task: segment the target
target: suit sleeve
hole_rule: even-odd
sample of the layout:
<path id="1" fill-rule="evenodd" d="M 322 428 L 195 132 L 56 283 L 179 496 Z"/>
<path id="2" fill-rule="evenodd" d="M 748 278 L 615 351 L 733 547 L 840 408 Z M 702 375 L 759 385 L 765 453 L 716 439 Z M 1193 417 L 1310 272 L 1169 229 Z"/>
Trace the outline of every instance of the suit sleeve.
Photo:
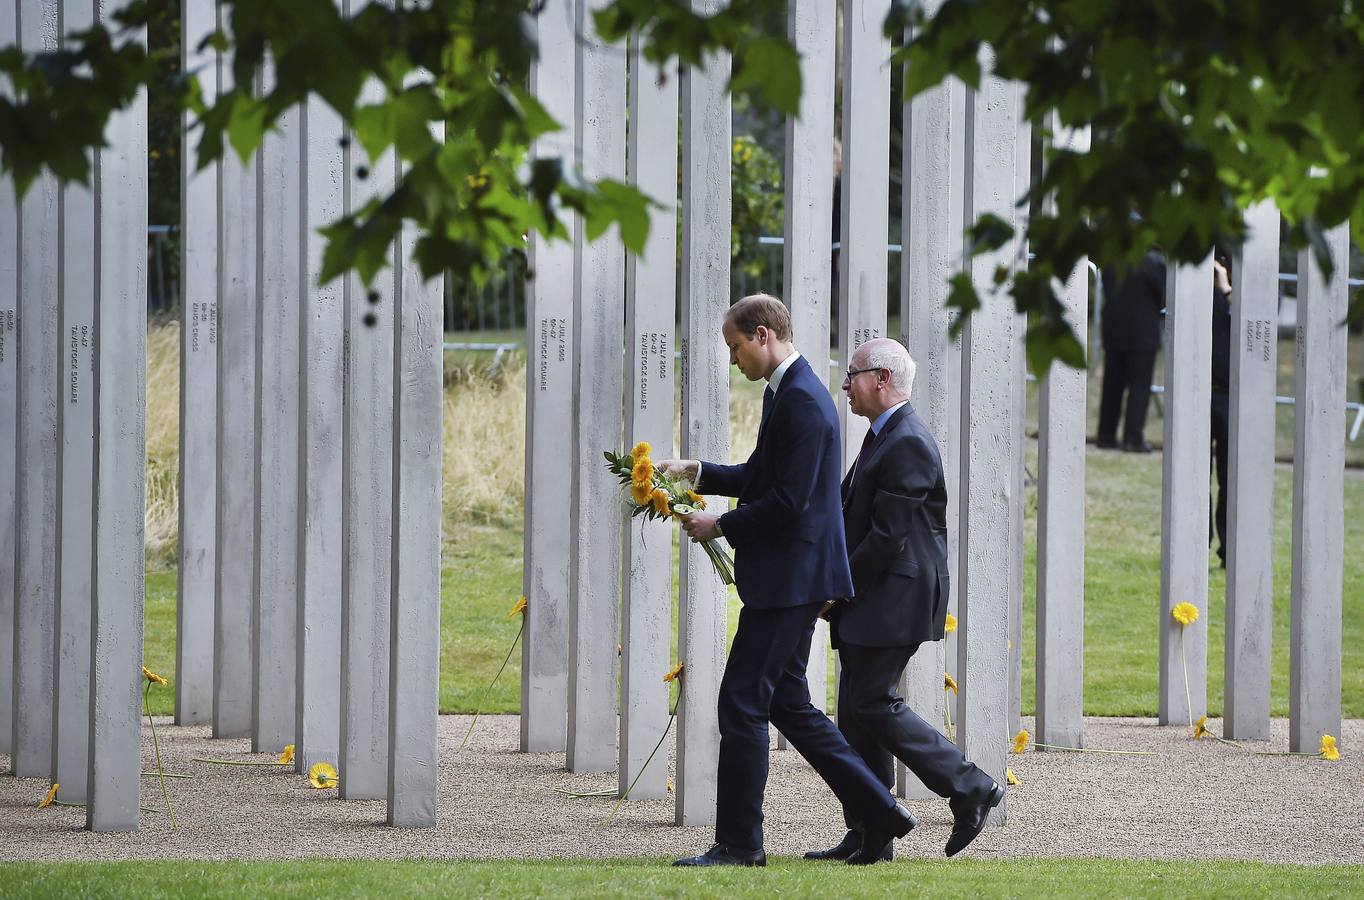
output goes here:
<path id="1" fill-rule="evenodd" d="M 860 595 L 872 587 L 882 576 L 891 560 L 898 558 L 903 549 L 915 511 L 925 502 L 937 482 L 938 470 L 932 451 L 921 438 L 911 437 L 896 442 L 886 449 L 876 470 L 877 481 L 872 502 L 870 527 L 857 546 L 849 549 L 849 561 L 856 595 Z"/>
<path id="2" fill-rule="evenodd" d="M 753 501 L 721 516 L 720 526 L 728 542 L 736 548 L 769 539 L 773 532 L 788 528 L 808 508 L 817 483 L 827 428 L 814 397 L 804 393 L 794 392 L 784 399 L 782 414 L 769 420 L 770 435 L 766 438 L 775 441 L 780 448 L 771 488 Z"/>
<path id="3" fill-rule="evenodd" d="M 701 460 L 701 476 L 695 487 L 698 493 L 724 496 L 737 497 L 741 490 L 744 478 L 745 464 L 725 465 Z"/>

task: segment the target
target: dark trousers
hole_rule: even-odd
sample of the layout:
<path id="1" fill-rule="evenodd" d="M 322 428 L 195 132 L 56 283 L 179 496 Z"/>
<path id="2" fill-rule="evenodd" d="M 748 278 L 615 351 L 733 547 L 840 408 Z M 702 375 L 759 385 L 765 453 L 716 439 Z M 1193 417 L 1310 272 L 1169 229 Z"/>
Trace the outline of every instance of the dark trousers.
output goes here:
<path id="1" fill-rule="evenodd" d="M 1106 350 L 1104 362 L 1097 436 L 1098 441 L 1115 442 L 1123 404 L 1123 396 L 1126 392 L 1126 413 L 1122 439 L 1125 444 L 1142 444 L 1156 355 L 1156 351 L 1140 351 Z"/>
<path id="2" fill-rule="evenodd" d="M 851 745 L 864 759 L 886 788 L 894 787 L 894 758 L 901 760 L 930 790 L 955 802 L 982 801 L 994 787 L 993 779 L 964 757 L 960 749 L 908 707 L 898 691 L 899 680 L 917 646 L 871 647 L 841 643 L 839 649 L 842 671 L 838 694 L 839 726 Z M 850 829 L 857 826 L 845 806 L 845 819 Z"/>
<path id="3" fill-rule="evenodd" d="M 1227 543 L 1226 539 L 1227 517 L 1229 438 L 1229 394 L 1213 390 L 1211 405 L 1211 443 L 1212 465 L 1216 475 L 1217 487 L 1213 518 L 1218 545 L 1218 555 L 1225 565 Z M 1214 529 L 1210 528 L 1209 540 L 1211 544 Z"/>
<path id="4" fill-rule="evenodd" d="M 856 822 L 868 821 L 888 813 L 895 800 L 829 718 L 812 704 L 806 679 L 806 667 L 815 623 L 822 601 L 804 606 L 770 611 L 743 607 L 719 691 L 719 728 L 721 737 L 718 766 L 716 842 L 751 851 L 762 847 L 762 806 L 769 765 L 769 721 L 822 777 Z"/>

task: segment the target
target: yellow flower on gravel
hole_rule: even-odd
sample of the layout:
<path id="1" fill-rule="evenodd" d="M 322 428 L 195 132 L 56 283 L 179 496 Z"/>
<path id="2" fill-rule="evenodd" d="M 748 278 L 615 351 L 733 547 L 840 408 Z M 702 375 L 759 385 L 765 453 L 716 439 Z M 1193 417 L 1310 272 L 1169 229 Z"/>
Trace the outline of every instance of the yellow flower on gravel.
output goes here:
<path id="1" fill-rule="evenodd" d="M 278 764 L 285 765 L 289 764 L 294 761 L 295 753 L 295 744 L 289 744 L 284 747 L 277 760 Z"/>
<path id="2" fill-rule="evenodd" d="M 637 462 L 642 458 L 649 458 L 652 449 L 650 444 L 644 440 L 634 445 L 630 451 L 630 455 L 633 461 Z"/>
<path id="3" fill-rule="evenodd" d="M 1013 738 L 1012 751 L 1015 754 L 1022 754 L 1026 749 L 1030 739 L 1030 733 L 1026 730 L 1022 730 Z"/>
<path id="4" fill-rule="evenodd" d="M 1178 604 L 1171 611 L 1172 617 L 1183 626 L 1187 626 L 1198 620 L 1199 616 L 1199 611 L 1197 607 L 1191 603 L 1186 601 Z"/>
<path id="5" fill-rule="evenodd" d="M 513 618 L 518 614 L 524 613 L 527 607 L 527 597 L 523 595 L 520 598 L 507 615 L 508 620 L 509 619 Z"/>
<path id="6" fill-rule="evenodd" d="M 313 765 L 310 769 L 308 775 L 309 782 L 314 788 L 321 789 L 336 787 L 340 780 L 336 769 L 332 764 L 325 762 L 320 762 Z"/>
<path id="7" fill-rule="evenodd" d="M 44 797 L 39 803 L 37 808 L 41 809 L 49 807 L 54 801 L 60 784 L 54 782 Z"/>
<path id="8" fill-rule="evenodd" d="M 702 496 L 695 491 L 690 489 L 686 491 L 686 496 L 690 503 L 695 508 L 704 510 L 707 504 L 703 496 Z"/>
<path id="9" fill-rule="evenodd" d="M 168 680 L 152 671 L 145 666 L 142 666 L 142 673 L 145 679 L 151 683 L 161 685 L 168 685 Z"/>
<path id="10" fill-rule="evenodd" d="M 949 612 L 946 617 L 945 629 L 945 633 L 950 634 L 957 630 L 957 618 Z"/>
<path id="11" fill-rule="evenodd" d="M 1193 735 L 1194 739 L 1200 739 L 1209 734 L 1207 727 L 1208 716 L 1204 715 L 1198 719 L 1195 725 Z"/>
<path id="12" fill-rule="evenodd" d="M 1320 754 L 1323 759 L 1331 761 L 1338 761 L 1340 757 L 1336 739 L 1334 736 L 1328 734 L 1321 737 L 1320 744 Z"/>
<path id="13" fill-rule="evenodd" d="M 954 694 L 958 694 L 958 684 L 951 675 L 945 672 L 944 675 L 944 690 L 949 690 Z"/>
<path id="14" fill-rule="evenodd" d="M 654 510 L 660 517 L 667 518 L 671 513 L 668 493 L 660 488 L 653 490 L 650 496 L 650 501 Z"/>
<path id="15" fill-rule="evenodd" d="M 683 661 L 679 661 L 677 665 L 668 672 L 663 678 L 663 682 L 672 682 L 680 677 L 684 670 L 685 665 Z"/>
<path id="16" fill-rule="evenodd" d="M 1012 786 L 1021 785 L 1021 781 L 1014 772 L 1011 767 L 1006 767 L 1006 783 Z"/>

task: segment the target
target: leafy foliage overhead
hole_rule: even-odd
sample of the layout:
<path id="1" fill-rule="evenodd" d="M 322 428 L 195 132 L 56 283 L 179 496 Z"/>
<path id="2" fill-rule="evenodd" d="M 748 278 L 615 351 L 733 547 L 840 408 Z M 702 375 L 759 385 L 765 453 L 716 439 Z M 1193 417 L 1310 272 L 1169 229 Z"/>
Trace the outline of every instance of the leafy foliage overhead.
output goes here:
<path id="1" fill-rule="evenodd" d="M 1323 232 L 1349 220 L 1355 238 L 1364 233 L 1364 20 L 1353 1 L 1183 0 L 893 0 L 885 28 L 897 41 L 910 34 L 893 59 L 906 67 L 906 100 L 952 76 L 977 86 L 986 54 L 998 76 L 1027 83 L 1025 116 L 1043 136 L 1088 130 L 1092 140 L 1084 153 L 1051 139 L 1041 180 L 1032 187 L 1026 237 L 1034 261 L 989 289 L 1008 290 L 1018 310 L 1029 313 L 1028 354 L 1035 372 L 1054 360 L 1084 365 L 1083 348 L 1064 320 L 1055 289 L 1085 256 L 1106 265 L 1132 263 L 1155 244 L 1174 262 L 1196 262 L 1217 242 L 1234 244 L 1244 237 L 1243 209 L 1262 199 L 1274 199 L 1290 225 L 1290 239 L 1331 266 Z M 222 157 L 227 146 L 248 156 L 284 110 L 314 95 L 333 107 L 369 155 L 396 150 L 406 172 L 395 190 L 329 226 L 324 280 L 352 267 L 368 280 L 385 265 L 403 221 L 418 225 L 417 258 L 428 275 L 447 268 L 480 278 L 530 229 L 563 236 L 562 211 L 581 212 L 590 237 L 616 225 L 628 247 L 638 252 L 646 237 L 648 199 L 624 183 L 584 179 L 567 159 L 528 159 L 529 145 L 558 125 L 526 88 L 543 1 L 435 0 L 370 4 L 347 16 L 330 0 L 222 0 L 224 30 L 207 41 L 227 55 L 236 89 L 204 98 L 192 73 L 181 77 L 181 102 L 198 115 L 200 166 Z M 132 0 L 105 25 L 67 37 L 58 52 L 30 53 L 0 47 L 0 71 L 12 84 L 12 100 L 0 95 L 0 167 L 23 188 L 44 168 L 68 180 L 88 178 L 87 151 L 101 145 L 106 119 L 157 76 L 137 37 L 152 15 L 149 0 Z M 688 0 L 615 0 L 594 14 L 598 33 L 615 42 L 637 33 L 649 58 L 697 65 L 719 49 L 733 54 L 731 90 L 786 113 L 795 112 L 801 88 L 797 55 L 784 36 L 759 24 L 784 21 L 785 0 L 735 0 L 697 13 Z M 1001 246 L 1013 233 L 998 217 L 984 217 L 968 230 L 974 251 Z M 979 286 L 958 275 L 946 301 L 966 315 L 980 306 Z M 268 59 L 278 75 L 270 92 L 251 91 Z M 383 86 L 378 100 L 359 99 L 366 83 Z M 1355 297 L 1350 317 L 1364 320 L 1364 304 Z"/>

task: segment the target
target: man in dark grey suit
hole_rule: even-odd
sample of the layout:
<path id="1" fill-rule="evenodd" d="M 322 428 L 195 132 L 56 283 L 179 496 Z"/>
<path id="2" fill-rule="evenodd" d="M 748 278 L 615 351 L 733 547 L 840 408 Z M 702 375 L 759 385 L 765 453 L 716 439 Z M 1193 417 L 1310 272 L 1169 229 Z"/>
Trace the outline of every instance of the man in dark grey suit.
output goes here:
<path id="1" fill-rule="evenodd" d="M 916 366 L 903 346 L 892 339 L 878 339 L 862 344 L 853 355 L 843 385 L 852 412 L 872 422 L 858 458 L 842 483 L 843 511 L 854 596 L 829 608 L 833 639 L 843 666 L 838 696 L 839 728 L 888 789 L 894 784 L 893 758 L 899 758 L 928 788 L 949 799 L 955 825 L 944 852 L 953 857 L 982 831 L 988 811 L 1003 800 L 1003 788 L 963 756 L 958 747 L 914 713 L 898 694 L 898 684 L 910 658 L 921 643 L 943 639 L 949 594 L 946 529 L 947 494 L 939 450 L 930 431 L 908 402 Z M 806 853 L 808 859 L 843 859 L 863 847 L 854 819 L 845 815 L 849 830 L 841 842 L 829 850 Z"/>

